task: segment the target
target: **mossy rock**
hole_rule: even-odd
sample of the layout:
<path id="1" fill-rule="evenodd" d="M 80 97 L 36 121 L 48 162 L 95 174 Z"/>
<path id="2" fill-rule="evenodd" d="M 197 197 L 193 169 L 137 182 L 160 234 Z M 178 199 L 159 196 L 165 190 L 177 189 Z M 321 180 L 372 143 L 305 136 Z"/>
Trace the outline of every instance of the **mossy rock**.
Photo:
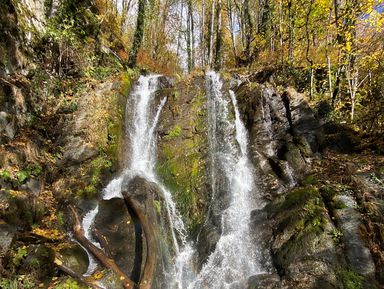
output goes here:
<path id="1" fill-rule="evenodd" d="M 336 251 L 336 245 L 331 236 L 331 231 L 334 228 L 331 221 L 321 195 L 317 187 L 310 185 L 306 185 L 292 190 L 279 198 L 267 207 L 276 222 L 273 234 L 274 238 L 272 246 L 273 258 L 279 270 L 292 277 L 290 274 L 295 263 L 312 260 L 312 263 L 319 261 L 325 262 L 331 270 L 338 261 Z M 315 272 L 317 268 L 308 268 L 308 271 Z"/>
<path id="2" fill-rule="evenodd" d="M 0 217 L 4 219 L 7 223 L 27 229 L 31 227 L 34 222 L 39 222 L 48 211 L 46 204 L 36 200 L 32 193 L 18 191 L 2 190 L 1 193 L 1 201 L 7 204 L 4 209 L 1 213 Z"/>

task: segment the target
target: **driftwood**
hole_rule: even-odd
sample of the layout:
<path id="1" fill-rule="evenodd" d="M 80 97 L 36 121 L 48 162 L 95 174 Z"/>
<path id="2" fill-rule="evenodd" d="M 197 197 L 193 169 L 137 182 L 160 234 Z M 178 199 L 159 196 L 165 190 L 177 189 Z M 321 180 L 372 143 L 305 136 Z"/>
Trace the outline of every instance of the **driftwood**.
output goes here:
<path id="1" fill-rule="evenodd" d="M 63 263 L 59 258 L 55 257 L 54 263 L 57 268 L 65 273 L 71 277 L 77 280 L 83 284 L 93 289 L 103 289 L 89 281 L 85 278 L 79 274 L 75 272 L 71 269 L 63 264 Z"/>
<path id="2" fill-rule="evenodd" d="M 93 235 L 94 235 L 100 244 L 104 251 L 107 256 L 107 257 L 112 258 L 112 254 L 109 246 L 108 243 L 107 239 L 96 229 L 92 230 Z"/>
<path id="3" fill-rule="evenodd" d="M 155 273 L 157 263 L 158 253 L 158 243 L 156 229 L 156 214 L 153 207 L 153 197 L 150 192 L 139 192 L 142 194 L 137 198 L 135 198 L 135 195 L 131 195 L 124 191 L 122 193 L 127 207 L 132 208 L 136 215 L 143 229 L 146 241 L 146 259 L 145 264 L 140 280 L 139 289 L 150 289 L 152 285 Z"/>
<path id="4" fill-rule="evenodd" d="M 118 277 L 122 284 L 125 289 L 132 289 L 136 287 L 136 285 L 119 267 L 112 258 L 108 257 L 104 252 L 104 251 L 100 249 L 93 244 L 85 237 L 84 230 L 81 225 L 80 219 L 74 207 L 70 206 L 70 211 L 71 209 L 72 216 L 74 223 L 73 227 L 74 235 L 75 239 L 90 252 L 107 268 L 113 271 Z"/>
<path id="5" fill-rule="evenodd" d="M 141 232 L 144 232 L 146 243 L 146 258 L 143 270 L 140 275 L 141 257 L 138 266 L 135 279 L 139 280 L 138 285 L 122 271 L 112 258 L 108 243 L 105 237 L 97 230 L 93 230 L 94 234 L 99 241 L 105 252 L 94 245 L 86 238 L 78 215 L 74 207 L 70 206 L 71 211 L 74 224 L 73 226 L 74 236 L 77 241 L 99 260 L 102 265 L 111 270 L 118 276 L 125 289 L 151 289 L 155 274 L 159 254 L 157 224 L 157 215 L 153 205 L 157 188 L 152 183 L 145 183 L 145 180 L 137 177 L 136 182 L 134 180 L 128 188 L 129 194 L 125 189 L 122 193 L 126 207 L 134 220 L 141 225 L 139 230 L 135 230 L 135 234 L 141 234 L 136 238 L 136 242 L 140 241 L 141 244 L 136 244 L 136 249 L 140 249 L 136 254 L 142 255 L 142 241 Z"/>

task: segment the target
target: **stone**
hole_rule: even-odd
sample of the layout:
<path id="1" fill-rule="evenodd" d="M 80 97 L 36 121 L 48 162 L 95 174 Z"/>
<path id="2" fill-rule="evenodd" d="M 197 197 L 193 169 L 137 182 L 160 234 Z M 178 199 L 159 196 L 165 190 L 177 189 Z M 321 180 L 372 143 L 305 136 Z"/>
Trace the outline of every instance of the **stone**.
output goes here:
<path id="1" fill-rule="evenodd" d="M 1 224 L 0 225 L 0 259 L 4 257 L 8 252 L 12 244 L 13 240 L 15 236 L 15 231 L 14 227 L 4 223 L 3 223 Z"/>
<path id="2" fill-rule="evenodd" d="M 16 133 L 16 128 L 14 123 L 11 119 L 9 115 L 4 111 L 0 111 L 0 134 L 3 133 L 10 139 L 13 139 Z"/>
<path id="3" fill-rule="evenodd" d="M 173 86 L 174 86 L 175 82 L 174 79 L 171 78 L 166 76 L 160 76 L 158 79 L 158 87 L 159 89 L 170 88 Z"/>
<path id="4" fill-rule="evenodd" d="M 261 289 L 259 288 L 266 289 L 277 289 L 281 287 L 279 286 L 280 280 L 280 276 L 276 274 L 273 274 L 264 273 L 260 274 L 249 277 L 248 281 L 248 285 L 247 289 Z"/>
<path id="5" fill-rule="evenodd" d="M 21 189 L 28 191 L 32 193 L 37 196 L 42 191 L 43 187 L 43 183 L 41 179 L 31 178 L 26 182 L 26 183 L 21 186 Z"/>
<path id="6" fill-rule="evenodd" d="M 124 200 L 119 198 L 112 198 L 114 199 L 100 201 L 98 214 L 96 215 L 94 227 L 99 231 L 99 233 L 105 237 L 109 246 L 109 249 L 114 259 L 119 266 L 126 274 L 130 275 L 134 267 L 136 239 L 135 236 L 135 225 L 133 220 L 126 207 Z"/>
<path id="7" fill-rule="evenodd" d="M 359 230 L 360 226 L 362 226 L 361 217 L 357 209 L 357 204 L 353 197 L 345 194 L 345 195 L 336 196 L 335 201 L 343 204 L 343 208 L 339 209 L 335 209 L 335 216 L 343 235 L 343 239 L 345 246 L 346 257 L 352 269 L 357 273 L 363 276 L 374 276 L 375 272 L 375 266 L 369 248 L 362 239 Z"/>
<path id="8" fill-rule="evenodd" d="M 76 243 L 71 243 L 66 247 L 58 251 L 57 254 L 59 255 L 60 259 L 63 263 L 63 265 L 71 269 L 75 272 L 81 275 L 85 274 L 89 265 L 89 261 L 88 256 L 86 252 L 81 246 Z"/>
<path id="9" fill-rule="evenodd" d="M 39 278 L 45 277 L 53 275 L 54 269 L 54 254 L 53 250 L 44 245 L 40 244 L 35 244 L 27 246 L 27 255 L 23 261 L 19 273 L 22 274 L 31 274 L 32 270 L 37 276 Z"/>
<path id="10" fill-rule="evenodd" d="M 90 144 L 89 143 L 85 143 L 81 138 L 77 137 L 72 139 L 71 139 L 69 143 L 67 143 L 64 149 L 63 158 L 58 161 L 58 165 L 68 164 L 70 165 L 74 165 L 82 163 L 87 160 L 92 158 L 96 156 L 98 153 L 97 149 Z"/>

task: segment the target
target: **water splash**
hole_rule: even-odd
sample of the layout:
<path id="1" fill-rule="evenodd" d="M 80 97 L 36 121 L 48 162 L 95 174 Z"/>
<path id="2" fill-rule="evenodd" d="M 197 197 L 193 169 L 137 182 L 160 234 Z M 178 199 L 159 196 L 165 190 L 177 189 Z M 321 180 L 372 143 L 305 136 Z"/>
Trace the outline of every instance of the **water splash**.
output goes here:
<path id="1" fill-rule="evenodd" d="M 82 221 L 82 226 L 84 230 L 85 236 L 88 240 L 90 240 L 93 244 L 99 248 L 100 248 L 100 244 L 93 239 L 92 234 L 92 230 L 91 228 L 94 220 L 98 212 L 99 206 L 97 205 L 94 209 L 90 210 L 84 217 Z M 87 276 L 90 276 L 96 269 L 98 264 L 92 254 L 91 254 L 86 250 L 89 260 L 89 264 L 87 270 L 87 272 L 83 275 Z"/>

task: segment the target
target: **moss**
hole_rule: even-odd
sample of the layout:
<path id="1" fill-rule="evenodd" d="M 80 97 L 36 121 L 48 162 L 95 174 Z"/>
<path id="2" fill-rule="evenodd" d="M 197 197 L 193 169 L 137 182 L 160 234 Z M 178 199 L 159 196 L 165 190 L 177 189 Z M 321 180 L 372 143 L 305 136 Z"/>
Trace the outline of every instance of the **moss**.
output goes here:
<path id="1" fill-rule="evenodd" d="M 6 181 L 10 181 L 11 179 L 11 175 L 9 171 L 5 170 L 0 170 L 0 179 Z"/>
<path id="2" fill-rule="evenodd" d="M 182 132 L 182 130 L 181 126 L 177 125 L 176 124 L 173 128 L 168 131 L 165 137 L 166 139 L 170 139 L 181 136 Z"/>
<path id="3" fill-rule="evenodd" d="M 302 185 L 312 185 L 316 183 L 316 179 L 314 175 L 310 175 L 306 176 L 302 182 Z"/>
<path id="4" fill-rule="evenodd" d="M 183 96 L 188 95 L 187 93 L 183 93 L 175 98 L 170 100 L 171 112 L 177 111 L 175 121 L 181 121 L 178 123 L 170 123 L 170 128 L 160 144 L 159 149 L 159 159 L 157 165 L 157 173 L 161 180 L 172 193 L 178 206 L 178 209 L 183 217 L 186 224 L 191 230 L 204 220 L 204 208 L 208 194 L 202 194 L 202 187 L 204 183 L 205 173 L 205 164 L 203 152 L 206 145 L 206 140 L 203 135 L 206 130 L 206 121 L 205 96 L 203 91 L 199 90 L 188 104 L 187 108 L 179 103 L 183 101 Z M 182 109 L 188 109 L 188 117 L 185 116 L 186 111 Z M 183 115 L 183 119 L 178 117 Z"/>
<path id="5" fill-rule="evenodd" d="M 361 276 L 350 269 L 348 268 L 342 268 L 338 270 L 337 274 L 343 284 L 345 289 L 362 289 L 363 287 L 364 277 Z"/>
<path id="6" fill-rule="evenodd" d="M 136 70 L 132 69 L 127 69 L 126 71 L 121 74 L 121 84 L 119 92 L 123 95 L 126 96 L 128 95 L 131 89 L 132 83 L 134 79 L 139 78 L 137 77 L 141 74 Z"/>
<path id="7" fill-rule="evenodd" d="M 157 200 L 155 200 L 154 199 L 153 204 L 155 208 L 157 213 L 160 214 L 161 214 L 161 202 Z"/>
<path id="8" fill-rule="evenodd" d="M 287 240 L 276 253 L 277 260 L 284 268 L 286 263 L 291 261 L 298 256 L 304 256 L 300 252 L 306 247 L 310 252 L 317 244 L 314 240 L 319 236 L 325 232 L 328 220 L 327 217 L 327 211 L 324 204 L 318 189 L 312 186 L 306 186 L 297 188 L 286 194 L 286 196 L 279 199 L 272 204 L 272 209 L 278 220 L 280 218 L 279 225 L 276 229 L 277 232 L 282 232 L 287 230 L 288 233 L 292 234 L 288 241 Z"/>
<path id="9" fill-rule="evenodd" d="M 276 210 L 281 211 L 295 208 L 295 207 L 304 205 L 308 200 L 314 197 L 315 197 L 319 198 L 320 196 L 318 191 L 316 187 L 310 186 L 306 186 L 304 187 L 300 187 L 290 192 L 284 197 L 282 202 L 280 201 L 281 205 Z"/>

